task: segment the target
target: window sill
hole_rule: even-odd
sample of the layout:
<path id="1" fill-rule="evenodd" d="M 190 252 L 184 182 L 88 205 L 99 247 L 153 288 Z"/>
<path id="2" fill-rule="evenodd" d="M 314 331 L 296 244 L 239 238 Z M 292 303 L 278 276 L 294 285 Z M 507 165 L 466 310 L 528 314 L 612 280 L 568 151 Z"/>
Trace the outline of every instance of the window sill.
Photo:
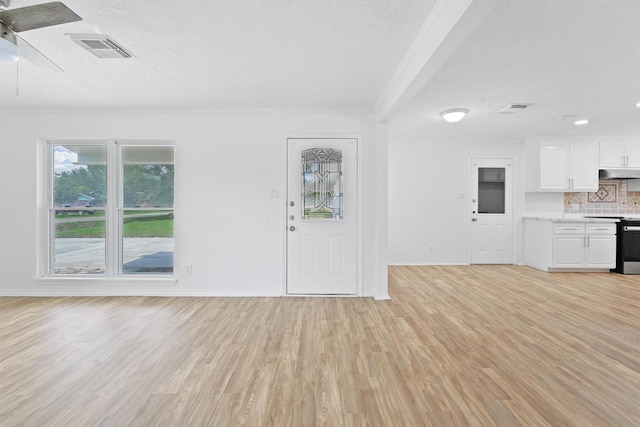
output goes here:
<path id="1" fill-rule="evenodd" d="M 135 286 L 139 285 L 146 286 L 175 286 L 179 280 L 173 276 L 164 277 L 162 276 L 147 276 L 125 277 L 89 277 L 59 276 L 45 276 L 34 279 L 34 284 L 39 285 L 65 285 L 108 286 Z"/>

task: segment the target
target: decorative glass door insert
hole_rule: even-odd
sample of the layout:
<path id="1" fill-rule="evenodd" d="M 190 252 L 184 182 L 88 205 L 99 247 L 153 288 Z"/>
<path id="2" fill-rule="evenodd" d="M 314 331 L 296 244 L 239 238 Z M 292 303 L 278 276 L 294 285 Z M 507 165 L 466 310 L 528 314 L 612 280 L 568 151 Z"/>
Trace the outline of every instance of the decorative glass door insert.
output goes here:
<path id="1" fill-rule="evenodd" d="M 301 151 L 302 170 L 302 219 L 339 220 L 343 220 L 343 154 L 341 150 L 329 148 L 312 148 Z"/>

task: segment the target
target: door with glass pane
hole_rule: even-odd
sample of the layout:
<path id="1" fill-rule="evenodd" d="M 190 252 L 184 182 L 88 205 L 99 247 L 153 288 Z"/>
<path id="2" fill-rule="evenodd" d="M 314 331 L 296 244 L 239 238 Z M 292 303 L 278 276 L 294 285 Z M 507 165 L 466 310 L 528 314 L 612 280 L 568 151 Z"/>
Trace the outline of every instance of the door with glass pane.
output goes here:
<path id="1" fill-rule="evenodd" d="M 513 264 L 512 179 L 512 159 L 472 159 L 471 202 L 471 239 L 470 248 L 472 264 Z"/>
<path id="2" fill-rule="evenodd" d="M 336 295 L 352 295 L 357 294 L 357 139 L 288 139 L 287 236 L 287 294 Z"/>

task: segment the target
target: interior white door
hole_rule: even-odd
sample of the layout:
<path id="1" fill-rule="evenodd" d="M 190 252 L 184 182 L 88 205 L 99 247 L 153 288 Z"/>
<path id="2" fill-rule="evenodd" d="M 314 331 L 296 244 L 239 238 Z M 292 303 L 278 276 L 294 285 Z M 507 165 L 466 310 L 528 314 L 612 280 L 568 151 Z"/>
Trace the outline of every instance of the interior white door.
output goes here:
<path id="1" fill-rule="evenodd" d="M 288 165 L 287 208 L 287 294 L 298 295 L 355 295 L 357 291 L 357 255 L 358 251 L 357 204 L 358 178 L 357 167 L 357 139 L 289 139 L 287 145 Z"/>
<path id="2" fill-rule="evenodd" d="M 512 169 L 512 159 L 472 159 L 471 202 L 470 263 L 475 264 L 513 264 L 513 258 Z"/>

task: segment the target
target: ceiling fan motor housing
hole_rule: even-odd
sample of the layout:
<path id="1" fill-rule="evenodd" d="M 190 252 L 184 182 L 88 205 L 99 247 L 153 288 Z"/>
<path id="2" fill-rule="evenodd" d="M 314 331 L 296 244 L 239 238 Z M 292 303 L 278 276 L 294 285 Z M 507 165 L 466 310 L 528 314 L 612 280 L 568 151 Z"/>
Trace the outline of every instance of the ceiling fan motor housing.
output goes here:
<path id="1" fill-rule="evenodd" d="M 16 37 L 14 33 L 7 27 L 0 22 L 0 62 L 13 62 L 18 60 L 18 50 Z"/>
<path id="2" fill-rule="evenodd" d="M 0 38 L 7 40 L 12 43 L 15 44 L 17 43 L 15 33 L 6 26 L 0 22 Z"/>

